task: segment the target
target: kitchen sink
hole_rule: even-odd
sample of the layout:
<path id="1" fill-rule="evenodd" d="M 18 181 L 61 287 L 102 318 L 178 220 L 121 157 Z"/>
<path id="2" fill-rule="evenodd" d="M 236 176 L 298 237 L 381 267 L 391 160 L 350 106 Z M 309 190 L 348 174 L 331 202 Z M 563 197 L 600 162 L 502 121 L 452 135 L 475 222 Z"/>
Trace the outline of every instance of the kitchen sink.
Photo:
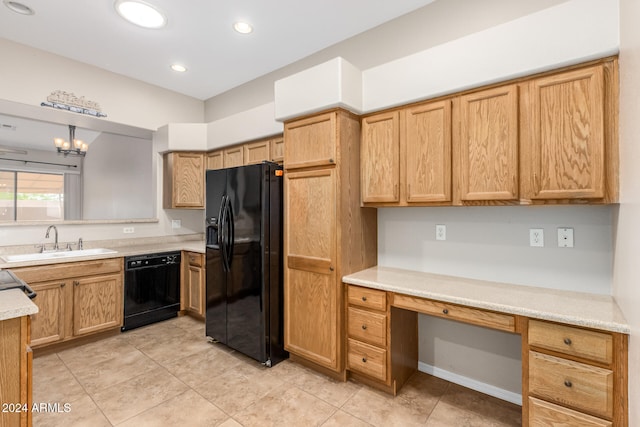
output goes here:
<path id="1" fill-rule="evenodd" d="M 2 255 L 0 258 L 6 262 L 18 262 L 33 261 L 54 259 L 83 257 L 88 256 L 107 254 L 117 253 L 117 251 L 104 248 L 94 248 L 90 249 L 86 249 L 66 251 L 54 251 L 23 254 L 9 255 Z"/>

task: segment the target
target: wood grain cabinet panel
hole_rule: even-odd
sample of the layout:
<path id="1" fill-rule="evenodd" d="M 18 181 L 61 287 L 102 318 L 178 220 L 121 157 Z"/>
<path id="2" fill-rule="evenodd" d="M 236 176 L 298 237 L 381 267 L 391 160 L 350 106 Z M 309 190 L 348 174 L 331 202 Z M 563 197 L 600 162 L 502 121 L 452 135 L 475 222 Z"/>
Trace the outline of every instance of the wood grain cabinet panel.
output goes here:
<path id="1" fill-rule="evenodd" d="M 56 281 L 52 282 L 45 282 L 31 285 L 37 295 L 32 301 L 37 305 L 39 309 L 38 313 L 32 315 L 31 332 L 31 346 L 37 346 L 61 341 L 66 338 L 65 325 L 64 321 L 67 310 L 68 291 L 70 290 L 70 286 L 64 281 Z"/>
<path id="2" fill-rule="evenodd" d="M 271 158 L 270 143 L 269 140 L 260 141 L 243 145 L 244 151 L 244 165 L 254 164 L 258 164 L 263 161 L 267 161 Z"/>
<path id="3" fill-rule="evenodd" d="M 451 202 L 451 140 L 452 122 L 451 99 L 419 105 L 404 110 L 404 135 L 402 139 L 405 145 L 406 195 L 407 204 L 425 202 Z"/>
<path id="4" fill-rule="evenodd" d="M 528 337 L 529 345 L 549 350 L 606 364 L 612 363 L 613 358 L 613 338 L 611 334 L 587 330 L 564 325 L 549 323 L 530 319 Z"/>
<path id="5" fill-rule="evenodd" d="M 386 348 L 387 342 L 387 318 L 386 314 L 377 313 L 358 309 L 353 307 L 348 307 L 348 326 L 347 331 L 348 335 L 356 339 L 384 348 Z"/>
<path id="6" fill-rule="evenodd" d="M 244 165 L 244 146 L 234 146 L 236 147 L 231 147 L 223 150 L 223 162 L 224 168 L 235 167 Z"/>
<path id="7" fill-rule="evenodd" d="M 337 119 L 335 113 L 326 113 L 312 117 L 295 121 L 285 126 L 285 136 L 284 134 L 285 145 L 284 149 L 285 155 L 285 161 L 284 165 L 285 169 L 292 169 L 319 166 L 325 166 L 337 164 Z"/>
<path id="8" fill-rule="evenodd" d="M 278 137 L 270 140 L 271 161 L 282 164 L 284 160 L 284 137 Z"/>
<path id="9" fill-rule="evenodd" d="M 560 426 L 583 427 L 613 427 L 612 422 L 595 417 L 531 397 L 529 399 L 529 427 L 549 427 Z"/>
<path id="10" fill-rule="evenodd" d="M 529 178 L 531 183 L 530 192 L 526 196 L 532 199 L 542 199 L 603 198 L 605 194 L 605 92 L 604 69 L 602 65 L 596 66 L 535 79 L 529 83 L 529 102 L 527 107 L 530 130 L 528 144 L 528 151 L 531 168 Z"/>
<path id="11" fill-rule="evenodd" d="M 458 138 L 454 140 L 454 146 L 456 165 L 453 176 L 455 182 L 454 189 L 457 190 L 454 201 L 458 204 L 476 201 L 516 201 L 519 196 L 519 127 L 518 104 L 518 86 L 514 84 L 471 93 L 456 98 L 457 110 L 459 115 Z"/>
<path id="12" fill-rule="evenodd" d="M 221 151 L 213 151 L 215 152 L 211 152 L 207 153 L 207 169 L 210 170 L 221 169 L 224 167 L 223 156 L 223 152 Z"/>
<path id="13" fill-rule="evenodd" d="M 122 323 L 123 309 L 122 292 L 122 275 L 118 274 L 101 276 L 94 276 L 86 278 L 81 278 L 73 281 L 73 332 L 75 336 L 88 334 L 119 327 Z"/>
<path id="14" fill-rule="evenodd" d="M 349 338 L 348 340 L 347 361 L 347 365 L 348 369 L 367 375 L 381 381 L 386 382 L 388 373 L 387 366 L 387 350 Z"/>
<path id="15" fill-rule="evenodd" d="M 602 417 L 613 418 L 613 371 L 540 353 L 531 351 L 529 355 L 529 391 L 532 395 L 580 410 L 590 412 Z"/>
<path id="16" fill-rule="evenodd" d="M 184 309 L 199 318 L 204 317 L 206 309 L 206 283 L 204 261 L 203 262 L 204 255 L 196 252 L 183 252 L 183 259 L 184 285 L 182 288 L 185 304 Z"/>
<path id="17" fill-rule="evenodd" d="M 196 209 L 204 209 L 204 180 L 205 162 L 204 153 L 200 152 L 173 152 L 164 154 L 164 174 L 163 207 L 165 209 L 183 208 Z"/>
<path id="18" fill-rule="evenodd" d="M 399 111 L 387 113 L 366 117 L 362 121 L 361 164 L 361 187 L 362 203 L 368 203 L 399 202 L 400 198 L 399 190 L 400 180 L 400 156 Z"/>
<path id="19" fill-rule="evenodd" d="M 0 427 L 32 427 L 32 361 L 33 353 L 29 346 L 30 322 L 29 315 L 0 321 L 0 352 L 2 356 L 2 363 L 0 367 L 0 402 L 2 406 L 0 413 Z M 9 405 L 28 408 L 27 412 L 14 410 Z"/>

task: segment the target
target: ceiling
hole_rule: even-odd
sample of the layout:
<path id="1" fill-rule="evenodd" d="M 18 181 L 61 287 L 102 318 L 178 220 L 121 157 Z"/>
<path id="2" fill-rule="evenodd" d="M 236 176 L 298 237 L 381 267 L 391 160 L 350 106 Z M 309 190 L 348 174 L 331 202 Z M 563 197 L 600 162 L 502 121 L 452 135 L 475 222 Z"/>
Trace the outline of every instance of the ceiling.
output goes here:
<path id="1" fill-rule="evenodd" d="M 294 62 L 327 47 L 433 2 L 434 0 L 341 0 L 308 1 L 304 0 L 191 0 L 187 1 L 163 0 L 145 0 L 165 12 L 168 18 L 168 25 L 162 29 L 143 29 L 123 20 L 115 11 L 114 0 L 18 0 L 35 11 L 34 15 L 21 15 L 0 4 L 0 37 L 47 51 L 196 98 L 204 100 Z M 247 21 L 254 27 L 253 33 L 246 35 L 236 33 L 231 26 L 238 20 Z M 176 73 L 169 68 L 175 61 L 183 64 L 189 69 L 184 73 Z"/>

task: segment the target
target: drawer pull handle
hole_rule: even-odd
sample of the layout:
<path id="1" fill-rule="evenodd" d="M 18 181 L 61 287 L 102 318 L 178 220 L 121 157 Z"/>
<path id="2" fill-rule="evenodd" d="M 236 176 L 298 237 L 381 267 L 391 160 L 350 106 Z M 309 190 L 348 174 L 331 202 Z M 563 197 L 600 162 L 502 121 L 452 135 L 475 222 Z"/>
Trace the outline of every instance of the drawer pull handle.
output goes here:
<path id="1" fill-rule="evenodd" d="M 564 383 L 565 386 L 569 388 L 573 387 L 572 386 L 572 382 L 569 380 L 565 380 Z"/>
<path id="2" fill-rule="evenodd" d="M 366 302 L 367 300 L 366 296 L 363 296 L 362 299 L 363 302 Z"/>
<path id="3" fill-rule="evenodd" d="M 563 342 L 565 343 L 563 344 L 570 345 L 572 344 L 572 340 L 569 338 L 564 338 Z"/>
<path id="4" fill-rule="evenodd" d="M 446 309 L 443 309 L 442 311 L 444 314 L 448 314 L 449 313 L 448 309 L 444 308 Z"/>
<path id="5" fill-rule="evenodd" d="M 363 324 L 362 327 L 363 330 L 366 330 L 367 328 L 367 326 Z"/>
<path id="6" fill-rule="evenodd" d="M 366 363 L 367 361 L 366 357 L 363 357 L 362 360 L 363 363 Z"/>

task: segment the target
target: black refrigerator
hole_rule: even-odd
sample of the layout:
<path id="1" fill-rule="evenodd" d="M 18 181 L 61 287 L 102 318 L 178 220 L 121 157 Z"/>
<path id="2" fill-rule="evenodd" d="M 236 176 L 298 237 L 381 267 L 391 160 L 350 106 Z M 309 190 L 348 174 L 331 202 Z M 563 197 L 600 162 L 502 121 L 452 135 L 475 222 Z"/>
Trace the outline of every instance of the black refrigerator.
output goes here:
<path id="1" fill-rule="evenodd" d="M 264 161 L 260 164 L 206 171 L 206 336 L 246 355 L 268 366 L 272 366 L 286 358 L 288 354 L 284 349 L 283 306 L 283 260 L 282 249 L 283 173 L 281 165 Z"/>

